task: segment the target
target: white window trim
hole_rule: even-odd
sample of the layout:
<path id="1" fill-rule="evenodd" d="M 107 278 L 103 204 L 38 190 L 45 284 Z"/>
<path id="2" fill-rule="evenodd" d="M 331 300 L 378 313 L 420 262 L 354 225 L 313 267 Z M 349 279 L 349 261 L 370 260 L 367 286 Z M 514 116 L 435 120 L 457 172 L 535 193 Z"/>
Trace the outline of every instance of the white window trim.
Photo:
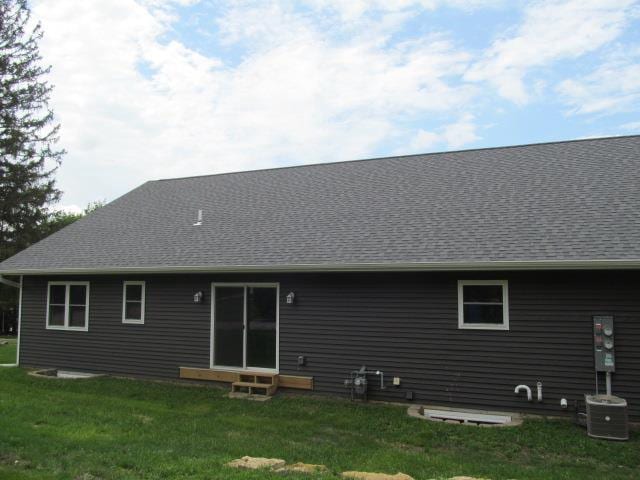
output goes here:
<path id="1" fill-rule="evenodd" d="M 46 329 L 53 330 L 76 331 L 88 331 L 89 325 L 90 282 L 74 281 L 49 281 L 47 287 L 46 323 Z M 85 311 L 85 323 L 84 327 L 75 327 L 69 326 L 70 292 L 70 286 L 86 286 Z M 50 290 L 52 285 L 65 285 L 65 306 L 64 325 L 49 325 L 50 299 Z"/>
<path id="2" fill-rule="evenodd" d="M 458 280 L 458 329 L 464 329 L 487 330 L 509 330 L 509 305 L 508 280 Z M 487 285 L 502 286 L 503 324 L 464 323 L 464 292 L 463 287 L 467 285 Z"/>
<path id="3" fill-rule="evenodd" d="M 145 323 L 145 315 L 146 281 L 124 281 L 123 284 L 122 316 L 122 324 L 136 324 L 141 325 Z M 126 289 L 128 285 L 139 285 L 142 287 L 141 292 L 141 319 L 126 319 L 126 305 L 127 301 L 126 294 Z"/>

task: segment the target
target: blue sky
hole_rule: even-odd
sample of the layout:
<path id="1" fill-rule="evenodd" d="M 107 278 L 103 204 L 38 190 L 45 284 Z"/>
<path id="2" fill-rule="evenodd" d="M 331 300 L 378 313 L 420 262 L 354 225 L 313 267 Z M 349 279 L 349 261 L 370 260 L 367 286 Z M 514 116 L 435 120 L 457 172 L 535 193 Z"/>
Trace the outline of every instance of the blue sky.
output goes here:
<path id="1" fill-rule="evenodd" d="M 64 194 L 60 207 L 76 209 L 95 199 L 111 200 L 149 179 L 414 153 L 640 133 L 640 4 L 631 0 L 546 0 L 533 2 L 498 0 L 307 0 L 274 2 L 207 0 L 111 0 L 105 3 L 76 0 L 33 0 L 34 16 L 41 21 L 46 35 L 41 46 L 44 60 L 53 65 L 51 80 L 56 86 L 51 103 L 62 126 L 61 143 L 69 152 L 57 175 Z"/>

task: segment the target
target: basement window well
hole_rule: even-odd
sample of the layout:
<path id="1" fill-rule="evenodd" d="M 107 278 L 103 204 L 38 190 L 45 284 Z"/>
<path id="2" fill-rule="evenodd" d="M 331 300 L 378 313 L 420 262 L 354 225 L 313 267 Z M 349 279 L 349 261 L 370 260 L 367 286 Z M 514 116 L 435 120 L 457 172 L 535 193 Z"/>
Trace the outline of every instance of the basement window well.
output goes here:
<path id="1" fill-rule="evenodd" d="M 522 424 L 522 417 L 516 413 L 499 412 L 465 409 L 452 409 L 444 407 L 416 406 L 411 406 L 408 411 L 408 415 L 426 420 L 444 422 L 448 423 L 488 427 L 495 426 L 516 426 Z"/>
<path id="2" fill-rule="evenodd" d="M 100 374 L 84 372 L 62 370 L 53 368 L 54 369 L 47 369 L 32 371 L 28 374 L 35 377 L 49 378 L 70 379 L 88 379 L 92 378 L 101 377 L 105 374 Z"/>

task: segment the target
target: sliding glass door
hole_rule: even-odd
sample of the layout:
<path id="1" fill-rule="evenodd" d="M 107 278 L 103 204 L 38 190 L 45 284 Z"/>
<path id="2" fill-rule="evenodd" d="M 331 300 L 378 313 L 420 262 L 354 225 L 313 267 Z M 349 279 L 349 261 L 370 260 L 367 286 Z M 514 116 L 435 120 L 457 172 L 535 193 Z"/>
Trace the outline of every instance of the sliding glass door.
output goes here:
<path id="1" fill-rule="evenodd" d="M 277 285 L 265 284 L 214 284 L 212 290 L 213 315 L 212 336 L 213 348 L 211 366 L 249 369 L 277 370 L 278 292 Z"/>

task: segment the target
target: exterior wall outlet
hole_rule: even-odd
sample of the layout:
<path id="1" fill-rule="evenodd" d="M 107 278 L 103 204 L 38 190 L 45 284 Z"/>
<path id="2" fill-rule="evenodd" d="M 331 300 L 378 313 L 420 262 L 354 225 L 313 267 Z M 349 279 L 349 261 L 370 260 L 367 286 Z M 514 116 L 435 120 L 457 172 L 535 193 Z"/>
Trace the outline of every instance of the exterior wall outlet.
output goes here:
<path id="1" fill-rule="evenodd" d="M 400 377 L 393 377 L 393 385 L 395 386 L 399 386 L 401 382 L 401 381 Z"/>

